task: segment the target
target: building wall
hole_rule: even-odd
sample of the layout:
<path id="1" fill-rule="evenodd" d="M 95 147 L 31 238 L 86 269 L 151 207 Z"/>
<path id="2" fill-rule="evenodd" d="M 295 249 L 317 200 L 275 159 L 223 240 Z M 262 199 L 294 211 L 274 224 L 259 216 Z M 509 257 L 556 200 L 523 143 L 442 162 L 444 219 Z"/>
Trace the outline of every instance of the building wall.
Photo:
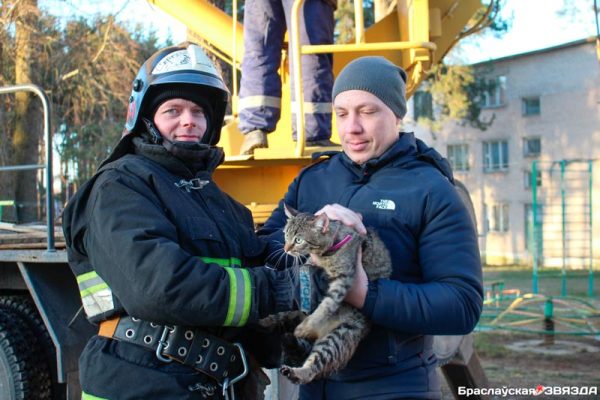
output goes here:
<path id="1" fill-rule="evenodd" d="M 439 132 L 432 133 L 409 118 L 405 120 L 405 130 L 414 130 L 417 135 L 446 156 L 448 145 L 469 144 L 469 171 L 455 171 L 455 176 L 469 188 L 476 210 L 481 249 L 484 262 L 491 264 L 533 263 L 533 252 L 526 247 L 527 234 L 526 205 L 533 203 L 532 190 L 525 185 L 525 174 L 531 170 L 533 161 L 538 160 L 542 181 L 538 192 L 537 204 L 548 203 L 547 211 L 553 215 L 544 215 L 544 252 L 562 253 L 563 242 L 572 247 L 566 254 L 574 255 L 577 251 L 589 254 L 590 241 L 594 240 L 593 246 L 600 249 L 600 67 L 593 42 L 581 41 L 557 47 L 486 62 L 475 67 L 489 77 L 506 76 L 506 83 L 503 105 L 482 111 L 482 119 L 495 118 L 491 127 L 484 131 L 450 122 Z M 564 236 L 560 231 L 558 239 L 549 240 L 558 233 L 549 231 L 562 228 L 562 217 L 560 183 L 560 164 L 552 163 L 561 160 L 585 160 L 598 159 L 593 164 L 592 232 L 588 218 L 590 209 L 578 204 L 589 183 L 586 172 L 574 174 L 568 172 L 564 174 L 565 180 L 575 186 L 566 188 L 568 198 L 564 212 L 569 221 Z M 483 141 L 506 140 L 508 144 L 508 167 L 506 171 L 483 172 Z M 494 204 L 508 203 L 509 227 L 507 232 L 492 232 L 485 222 Z M 524 156 L 523 138 L 541 138 L 541 152 L 538 157 Z M 540 115 L 523 116 L 523 98 L 539 98 L 540 102 Z M 571 163 L 564 169 L 586 168 Z M 412 104 L 409 104 L 409 117 L 413 116 Z M 585 242 L 586 249 L 575 250 Z"/>

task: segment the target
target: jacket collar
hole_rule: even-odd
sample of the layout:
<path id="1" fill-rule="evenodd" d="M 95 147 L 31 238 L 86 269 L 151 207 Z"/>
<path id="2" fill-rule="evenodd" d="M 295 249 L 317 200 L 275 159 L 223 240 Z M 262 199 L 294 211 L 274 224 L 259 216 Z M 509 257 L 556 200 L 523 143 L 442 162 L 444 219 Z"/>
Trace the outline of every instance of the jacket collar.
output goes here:
<path id="1" fill-rule="evenodd" d="M 156 162 L 168 170 L 176 175 L 188 178 L 192 178 L 203 173 L 211 174 L 224 160 L 224 154 L 222 148 L 205 145 L 200 149 L 194 151 L 197 155 L 197 160 L 192 164 L 181 159 L 170 152 L 162 145 L 151 143 L 142 136 L 133 138 L 133 152 L 143 156 Z"/>
<path id="2" fill-rule="evenodd" d="M 342 163 L 359 177 L 360 181 L 366 181 L 371 174 L 377 170 L 391 163 L 396 166 L 403 166 L 414 162 L 423 161 L 431 164 L 435 167 L 453 183 L 454 180 L 451 167 L 447 160 L 443 157 L 434 149 L 428 146 L 422 141 L 416 138 L 412 132 L 400 132 L 398 140 L 380 156 L 369 160 L 361 165 L 354 162 L 344 153 L 341 154 Z"/>

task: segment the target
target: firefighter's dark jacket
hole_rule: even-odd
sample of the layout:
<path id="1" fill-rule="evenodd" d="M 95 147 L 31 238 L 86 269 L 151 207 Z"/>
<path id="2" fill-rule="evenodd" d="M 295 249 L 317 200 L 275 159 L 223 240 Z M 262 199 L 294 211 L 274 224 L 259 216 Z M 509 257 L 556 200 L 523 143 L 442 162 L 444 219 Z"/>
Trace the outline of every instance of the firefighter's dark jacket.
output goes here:
<path id="1" fill-rule="evenodd" d="M 370 282 L 363 312 L 373 323 L 372 331 L 362 342 L 347 367 L 329 380 L 324 390 L 319 381 L 301 389 L 307 398 L 320 399 L 373 398 L 382 399 L 404 397 L 419 398 L 438 398 L 440 394 L 435 387 L 435 361 L 432 356 L 432 335 L 459 335 L 469 333 L 478 321 L 482 307 L 482 276 L 476 233 L 469 214 L 454 186 L 451 170 L 446 160 L 410 133 L 402 133 L 398 141 L 382 155 L 359 166 L 342 153 L 306 168 L 290 185 L 284 199 L 287 204 L 303 212 L 316 212 L 327 204 L 337 203 L 362 214 L 364 224 L 376 229 L 391 253 L 393 272 L 391 278 Z M 274 240 L 281 240 L 281 229 L 286 220 L 281 203 L 259 233 Z"/>
<path id="2" fill-rule="evenodd" d="M 265 267 L 249 268 L 257 265 L 263 256 L 264 246 L 255 236 L 250 212 L 219 189 L 210 176 L 223 159 L 222 149 L 213 147 L 203 149 L 194 175 L 189 168 L 160 145 L 150 144 L 137 137 L 135 151 L 105 165 L 70 201 L 63 215 L 63 227 L 67 243 L 69 263 L 78 279 L 87 316 L 94 323 L 122 313 L 156 323 L 192 326 L 243 326 L 285 307 L 287 289 L 284 283 L 274 278 L 273 271 Z M 105 294 L 111 299 L 100 299 L 98 304 L 80 283 L 92 275 L 99 286 L 106 285 Z"/>

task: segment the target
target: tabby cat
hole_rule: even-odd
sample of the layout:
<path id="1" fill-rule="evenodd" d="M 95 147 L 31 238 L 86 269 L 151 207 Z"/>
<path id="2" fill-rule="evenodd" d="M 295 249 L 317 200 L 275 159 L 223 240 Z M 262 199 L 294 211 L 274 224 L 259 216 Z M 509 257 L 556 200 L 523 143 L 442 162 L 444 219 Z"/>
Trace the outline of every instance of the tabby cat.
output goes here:
<path id="1" fill-rule="evenodd" d="M 288 220 L 284 229 L 285 237 L 284 251 L 295 257 L 313 254 L 318 255 L 319 265 L 314 267 L 322 268 L 329 279 L 328 289 L 315 311 L 302 320 L 300 324 L 295 327 L 294 334 L 298 340 L 290 341 L 290 337 L 284 337 L 285 352 L 299 354 L 306 348 L 304 339 L 314 342 L 312 349 L 300 367 L 285 365 L 279 370 L 294 383 L 304 384 L 316 379 L 326 377 L 343 368 L 353 355 L 359 343 L 369 333 L 370 323 L 361 312 L 343 301 L 354 280 L 358 249 L 362 246 L 362 263 L 369 280 L 389 277 L 391 273 L 391 261 L 389 253 L 381 239 L 369 228 L 365 236 L 360 235 L 351 228 L 338 221 L 329 220 L 326 214 L 316 215 L 306 213 L 299 213 L 286 205 L 286 213 Z M 266 328 L 289 326 L 290 321 L 298 321 L 299 311 L 273 315 L 260 321 L 261 325 Z"/>

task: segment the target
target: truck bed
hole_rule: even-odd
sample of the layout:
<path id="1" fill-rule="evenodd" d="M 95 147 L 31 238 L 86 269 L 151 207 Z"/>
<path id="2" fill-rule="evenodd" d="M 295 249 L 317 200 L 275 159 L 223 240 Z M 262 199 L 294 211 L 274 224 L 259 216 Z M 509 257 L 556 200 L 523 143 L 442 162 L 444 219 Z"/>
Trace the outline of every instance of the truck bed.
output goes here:
<path id="1" fill-rule="evenodd" d="M 47 230 L 46 225 L 26 224 L 28 225 L 18 225 L 4 222 L 0 222 L 0 250 L 15 250 L 38 249 L 47 249 Z M 63 234 L 60 227 L 55 227 L 54 231 L 55 247 L 58 250 L 64 250 L 66 246 Z"/>

